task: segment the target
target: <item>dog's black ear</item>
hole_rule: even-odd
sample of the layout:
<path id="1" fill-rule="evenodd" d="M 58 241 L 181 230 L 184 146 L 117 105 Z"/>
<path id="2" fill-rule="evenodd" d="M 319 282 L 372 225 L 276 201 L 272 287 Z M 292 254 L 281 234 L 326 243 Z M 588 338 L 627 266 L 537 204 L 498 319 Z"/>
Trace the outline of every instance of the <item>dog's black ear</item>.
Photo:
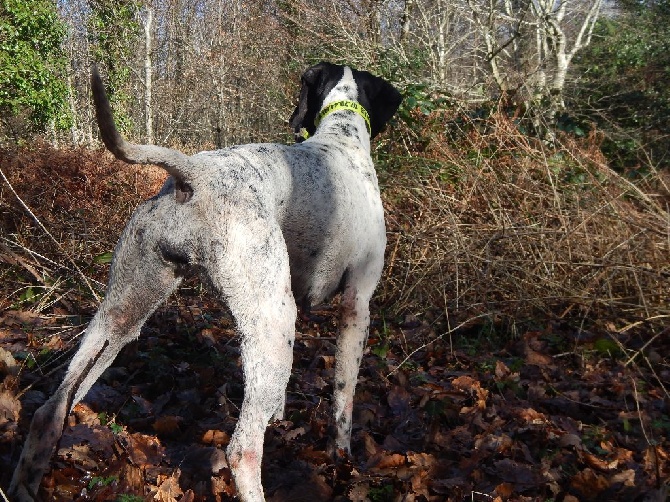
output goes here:
<path id="1" fill-rule="evenodd" d="M 295 109 L 289 121 L 289 124 L 298 142 L 304 141 L 307 137 L 313 135 L 316 129 L 314 122 L 325 97 L 340 79 L 344 71 L 342 67 L 324 61 L 307 69 L 303 74 L 301 80 L 301 87 L 298 105 Z M 306 130 L 307 135 L 303 134 Z"/>
<path id="2" fill-rule="evenodd" d="M 397 110 L 402 100 L 400 92 L 392 85 L 383 79 L 364 71 L 355 71 L 354 75 L 359 91 L 359 101 L 369 112 L 371 124 L 371 137 L 373 138 L 381 131 L 384 126 Z"/>

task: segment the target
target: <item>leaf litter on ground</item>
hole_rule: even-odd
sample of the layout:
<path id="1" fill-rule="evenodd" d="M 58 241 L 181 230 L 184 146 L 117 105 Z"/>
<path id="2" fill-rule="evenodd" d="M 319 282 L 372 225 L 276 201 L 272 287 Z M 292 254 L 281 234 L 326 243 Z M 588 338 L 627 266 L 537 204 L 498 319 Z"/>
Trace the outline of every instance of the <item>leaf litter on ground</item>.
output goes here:
<path id="1" fill-rule="evenodd" d="M 662 365 L 655 373 L 627 366 L 622 358 L 602 356 L 591 342 L 570 353 L 558 352 L 552 341 L 561 334 L 550 330 L 529 332 L 499 347 L 449 346 L 437 337 L 400 369 L 397 365 L 413 341 L 404 325 L 375 322 L 362 365 L 357 391 L 351 457 L 335 463 L 327 453 L 337 309 L 317 307 L 318 322 L 298 320 L 298 334 L 284 420 L 269 425 L 266 437 L 263 473 L 268 500 L 276 502 L 307 500 L 433 501 L 444 500 L 662 500 L 670 473 L 667 381 L 670 371 Z M 49 500 L 123 500 L 123 496 L 162 501 L 234 500 L 235 490 L 223 453 L 233 431 L 243 394 L 238 342 L 226 310 L 207 296 L 174 298 L 149 321 L 139 340 L 126 347 L 84 400 L 74 408 L 40 491 Z M 27 313 L 5 312 L 0 319 L 0 468 L 9 474 L 17 456 L 33 410 L 58 386 L 63 369 L 46 378 L 39 354 L 48 346 L 53 353 L 69 350 L 70 340 L 53 347 L 52 337 L 30 335 L 36 327 L 52 323 Z M 22 404 L 19 398 L 26 384 L 31 385 L 32 398 Z M 659 339 L 653 350 L 668 350 L 667 341 Z M 380 342 L 388 345 L 383 354 L 372 349 Z M 40 363 L 29 367 L 26 350 Z"/>

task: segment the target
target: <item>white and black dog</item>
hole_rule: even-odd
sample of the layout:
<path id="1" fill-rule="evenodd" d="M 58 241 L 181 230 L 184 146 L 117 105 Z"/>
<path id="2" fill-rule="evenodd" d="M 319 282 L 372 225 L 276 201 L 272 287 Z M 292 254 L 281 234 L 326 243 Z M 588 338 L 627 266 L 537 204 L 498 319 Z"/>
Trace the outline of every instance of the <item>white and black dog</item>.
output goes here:
<path id="1" fill-rule="evenodd" d="M 386 238 L 383 210 L 375 171 L 370 155 L 370 141 L 393 115 L 402 101 L 399 92 L 383 79 L 343 66 L 320 62 L 303 73 L 299 103 L 289 122 L 299 141 L 297 145 L 253 144 L 189 155 L 168 148 L 127 143 L 117 132 L 101 78 L 93 69 L 92 88 L 101 135 L 106 147 L 118 158 L 130 163 L 158 164 L 171 175 L 157 196 L 143 203 L 134 211 L 116 247 L 105 298 L 90 324 L 58 390 L 35 414 L 9 491 L 17 502 L 34 500 L 70 409 L 80 400 L 125 345 L 139 336 L 141 327 L 162 301 L 179 285 L 188 268 L 196 271 L 230 307 L 240 336 L 244 379 L 244 398 L 236 427 L 226 453 L 241 501 L 264 501 L 261 474 L 264 432 L 269 421 L 283 416 L 286 388 L 291 371 L 297 304 L 307 308 L 341 291 L 341 330 L 337 343 L 332 422 L 336 429 L 335 447 L 349 452 L 353 401 L 359 366 L 369 329 L 369 303 L 382 271 Z"/>

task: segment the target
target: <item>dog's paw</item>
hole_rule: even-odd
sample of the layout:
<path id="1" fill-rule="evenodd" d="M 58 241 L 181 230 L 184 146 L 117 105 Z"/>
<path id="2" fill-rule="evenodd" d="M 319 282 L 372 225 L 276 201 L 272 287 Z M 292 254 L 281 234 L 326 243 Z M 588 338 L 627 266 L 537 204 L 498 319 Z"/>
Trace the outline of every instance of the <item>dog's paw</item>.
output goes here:
<path id="1" fill-rule="evenodd" d="M 346 448 L 338 447 L 334 439 L 329 439 L 326 447 L 326 451 L 328 455 L 336 464 L 348 460 L 350 457 L 350 449 Z"/>

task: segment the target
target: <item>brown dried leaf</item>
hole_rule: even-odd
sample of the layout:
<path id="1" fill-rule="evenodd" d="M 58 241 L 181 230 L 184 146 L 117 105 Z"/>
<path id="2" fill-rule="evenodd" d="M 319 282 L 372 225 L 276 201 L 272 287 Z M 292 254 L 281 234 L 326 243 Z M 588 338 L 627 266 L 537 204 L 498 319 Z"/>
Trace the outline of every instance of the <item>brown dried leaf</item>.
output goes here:
<path id="1" fill-rule="evenodd" d="M 539 352 L 535 351 L 529 347 L 525 347 L 524 354 L 526 363 L 531 365 L 542 366 L 549 366 L 553 364 L 553 359 L 549 356 L 543 354 Z"/>
<path id="2" fill-rule="evenodd" d="M 533 486 L 541 482 L 538 476 L 529 465 L 525 464 L 509 459 L 503 459 L 494 463 L 497 475 L 505 481 L 527 486 Z"/>
<path id="3" fill-rule="evenodd" d="M 514 490 L 514 485 L 510 483 L 500 483 L 495 489 L 496 494 L 503 499 L 507 499 L 513 494 Z"/>
<path id="4" fill-rule="evenodd" d="M 88 470 L 93 470 L 98 468 L 98 463 L 92 450 L 88 444 L 77 444 L 67 448 L 60 448 L 57 453 L 58 457 L 62 459 L 82 466 Z"/>
<path id="5" fill-rule="evenodd" d="M 395 454 L 386 455 L 382 455 L 379 462 L 376 467 L 380 469 L 387 468 L 392 468 L 401 466 L 405 464 L 406 460 L 405 456 L 400 454 L 395 453 Z"/>
<path id="6" fill-rule="evenodd" d="M 387 396 L 387 401 L 394 415 L 402 415 L 408 411 L 411 397 L 410 393 L 405 388 L 398 386 L 394 386 L 389 392 Z"/>
<path id="7" fill-rule="evenodd" d="M 628 469 L 621 472 L 614 474 L 611 479 L 611 483 L 621 483 L 625 486 L 632 487 L 636 486 L 635 479 L 636 475 L 634 469 Z"/>
<path id="8" fill-rule="evenodd" d="M 489 394 L 488 390 L 482 388 L 480 382 L 467 375 L 463 375 L 452 380 L 452 385 L 456 388 L 462 391 L 470 394 L 477 398 L 477 407 L 480 409 L 486 409 L 486 400 Z"/>
<path id="9" fill-rule="evenodd" d="M 610 487 L 609 481 L 603 476 L 596 474 L 591 468 L 587 468 L 572 477 L 570 484 L 572 488 L 578 491 L 582 494 L 590 498 L 594 498 L 598 494 Z"/>
<path id="10" fill-rule="evenodd" d="M 157 438 L 139 433 L 136 433 L 128 436 L 128 452 L 130 461 L 136 466 L 143 467 L 160 464 L 164 454 L 164 449 Z"/>
<path id="11" fill-rule="evenodd" d="M 367 502 L 370 500 L 368 496 L 369 495 L 370 487 L 368 483 L 356 483 L 350 490 L 348 494 L 348 499 L 352 502 Z"/>
<path id="12" fill-rule="evenodd" d="M 19 371 L 20 367 L 16 362 L 12 354 L 8 351 L 1 347 L 0 348 L 0 376 L 7 375 L 11 375 L 15 376 Z"/>
<path id="13" fill-rule="evenodd" d="M 433 455 L 425 453 L 419 453 L 409 452 L 407 455 L 408 462 L 414 466 L 419 467 L 425 469 L 429 469 L 435 465 L 436 459 Z"/>
<path id="14" fill-rule="evenodd" d="M 368 459 L 373 456 L 377 454 L 382 452 L 382 448 L 378 445 L 372 436 L 366 432 L 361 433 L 366 455 Z"/>
<path id="15" fill-rule="evenodd" d="M 428 482 L 431 480 L 427 471 L 419 471 L 414 474 L 411 479 L 411 484 L 412 490 L 414 495 L 419 495 L 423 496 L 427 501 L 429 498 Z"/>
<path id="16" fill-rule="evenodd" d="M 92 450 L 99 453 L 103 458 L 108 459 L 113 455 L 114 435 L 112 431 L 107 427 L 99 425 L 87 425 L 82 423 L 67 427 L 64 432 L 59 444 L 62 449 L 66 449 L 85 444 L 89 446 Z"/>
<path id="17" fill-rule="evenodd" d="M 178 480 L 179 474 L 179 470 L 177 472 L 162 482 L 158 487 L 154 495 L 153 499 L 159 502 L 177 502 L 177 497 L 183 495 L 183 492 L 179 486 Z"/>
<path id="18" fill-rule="evenodd" d="M 155 430 L 158 435 L 166 437 L 173 437 L 181 434 L 180 425 L 182 421 L 182 417 L 176 416 L 166 415 L 168 416 L 162 416 L 157 418 L 153 425 L 153 429 Z"/>
<path id="19" fill-rule="evenodd" d="M 225 432 L 220 430 L 210 429 L 205 432 L 201 439 L 202 444 L 213 445 L 219 447 L 227 445 L 229 443 L 230 439 L 229 435 Z"/>
<path id="20" fill-rule="evenodd" d="M 586 464 L 595 469 L 603 471 L 607 471 L 616 469 L 618 465 L 618 460 L 605 460 L 598 457 L 588 452 L 582 452 L 582 457 Z"/>
<path id="21" fill-rule="evenodd" d="M 2 391 L 0 394 L 0 426 L 3 426 L 9 422 L 16 422 L 18 421 L 21 408 L 21 403 L 14 395 L 14 393 L 7 391 Z"/>
<path id="22" fill-rule="evenodd" d="M 237 493 L 233 482 L 229 472 L 218 476 L 212 476 L 211 479 L 210 487 L 212 494 L 216 496 L 220 494 L 224 494 L 230 497 L 234 497 Z"/>
<path id="23" fill-rule="evenodd" d="M 99 414 L 91 409 L 86 403 L 80 402 L 75 405 L 72 411 L 76 418 L 79 423 L 92 426 L 97 426 L 101 425 L 100 421 Z"/>
<path id="24" fill-rule="evenodd" d="M 531 408 L 527 408 L 519 411 L 520 418 L 524 420 L 527 424 L 532 425 L 542 425 L 548 422 L 546 415 L 535 410 Z"/>
<path id="25" fill-rule="evenodd" d="M 507 366 L 501 361 L 497 359 L 495 367 L 495 374 L 496 378 L 500 380 L 504 379 L 509 376 L 511 372 Z"/>

